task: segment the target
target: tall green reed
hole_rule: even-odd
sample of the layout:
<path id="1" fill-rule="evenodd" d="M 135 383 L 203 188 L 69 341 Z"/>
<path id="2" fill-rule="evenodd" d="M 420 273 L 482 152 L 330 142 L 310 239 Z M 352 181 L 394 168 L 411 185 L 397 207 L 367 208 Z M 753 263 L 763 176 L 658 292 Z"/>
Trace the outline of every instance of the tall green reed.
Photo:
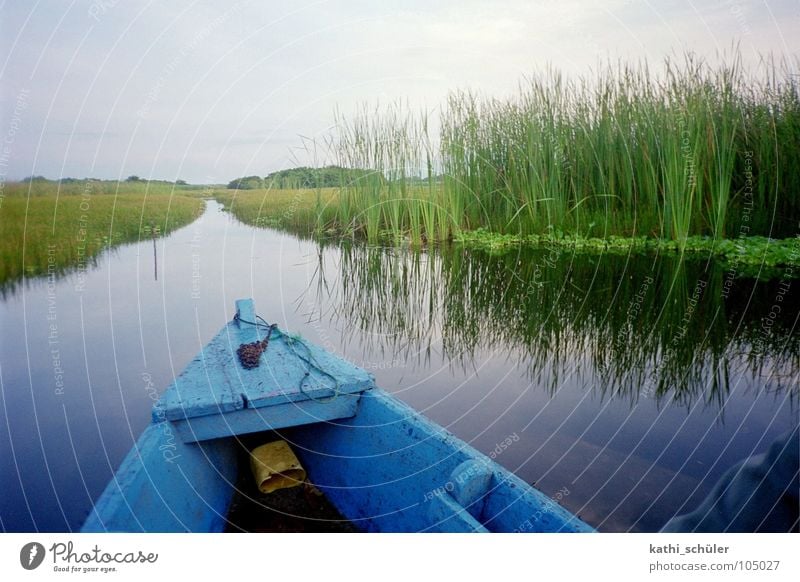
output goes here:
<path id="1" fill-rule="evenodd" d="M 334 146 L 340 165 L 373 171 L 368 178 L 343 186 L 335 228 L 357 232 L 373 242 L 383 234 L 416 242 L 447 239 L 462 229 L 484 228 L 501 233 L 539 233 L 549 231 L 585 235 L 659 236 L 682 243 L 692 234 L 720 238 L 742 234 L 794 235 L 800 210 L 800 178 L 794 168 L 800 167 L 800 99 L 794 75 L 798 63 L 765 59 L 754 71 L 746 71 L 736 54 L 730 64 L 710 65 L 691 54 L 680 60 L 667 60 L 659 73 L 652 73 L 648 64 L 611 63 L 587 78 L 570 79 L 553 70 L 523 81 L 516 96 L 505 100 L 482 98 L 472 92 L 453 93 L 439 115 L 436 133 L 426 112 L 413 112 L 401 105 L 361 110 L 353 119 L 338 118 Z"/>

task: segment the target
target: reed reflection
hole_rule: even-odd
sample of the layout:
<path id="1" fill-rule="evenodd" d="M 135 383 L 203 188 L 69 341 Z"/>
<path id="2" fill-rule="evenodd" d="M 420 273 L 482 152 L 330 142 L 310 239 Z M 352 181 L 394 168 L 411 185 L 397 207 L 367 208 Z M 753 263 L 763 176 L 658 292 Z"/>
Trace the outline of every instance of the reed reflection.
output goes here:
<path id="1" fill-rule="evenodd" d="M 731 285 L 723 265 L 673 256 L 634 255 L 628 256 L 577 254 L 557 249 L 520 248 L 499 254 L 453 246 L 422 251 L 341 243 L 337 266 L 324 265 L 326 255 L 320 252 L 317 293 L 331 295 L 335 321 L 344 331 L 345 341 L 367 341 L 365 348 L 372 358 L 399 359 L 410 365 L 425 364 L 437 352 L 452 366 L 472 367 L 477 352 L 487 350 L 506 354 L 510 365 L 521 367 L 533 382 L 553 393 L 564 374 L 575 374 L 603 398 L 627 399 L 633 405 L 643 396 L 688 407 L 699 399 L 721 408 L 730 390 L 744 381 L 746 389 L 798 393 L 795 371 L 800 369 L 800 341 L 794 331 L 799 312 L 796 286 L 788 280 L 735 279 Z M 335 272 L 340 284 L 326 285 L 323 274 Z"/>

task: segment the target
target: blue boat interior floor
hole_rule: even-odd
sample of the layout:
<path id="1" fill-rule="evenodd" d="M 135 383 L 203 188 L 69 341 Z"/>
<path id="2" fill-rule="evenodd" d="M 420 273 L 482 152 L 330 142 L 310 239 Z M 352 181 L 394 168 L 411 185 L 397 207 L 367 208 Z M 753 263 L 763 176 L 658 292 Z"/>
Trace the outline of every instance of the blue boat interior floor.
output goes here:
<path id="1" fill-rule="evenodd" d="M 350 533 L 359 531 L 354 525 L 340 514 L 318 489 L 308 482 L 304 485 L 280 490 L 265 495 L 258 488 L 250 470 L 249 459 L 249 451 L 262 444 L 280 439 L 281 435 L 274 431 L 238 436 L 239 451 L 237 452 L 238 476 L 234 494 L 228 514 L 226 532 L 233 533 Z"/>

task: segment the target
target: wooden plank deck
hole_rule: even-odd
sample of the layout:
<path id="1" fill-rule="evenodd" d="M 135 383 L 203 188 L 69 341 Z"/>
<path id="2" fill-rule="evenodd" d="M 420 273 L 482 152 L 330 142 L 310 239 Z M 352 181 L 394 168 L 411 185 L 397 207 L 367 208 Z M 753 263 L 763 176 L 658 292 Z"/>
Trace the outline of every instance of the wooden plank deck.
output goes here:
<path id="1" fill-rule="evenodd" d="M 220 331 L 164 393 L 154 409 L 154 420 L 170 420 L 184 442 L 193 442 L 226 436 L 332 420 L 354 416 L 360 393 L 374 387 L 374 378 L 362 369 L 308 342 L 285 335 L 278 330 L 272 334 L 267 349 L 261 356 L 259 366 L 246 370 L 240 363 L 236 352 L 240 345 L 262 340 L 267 334 L 267 325 L 257 325 L 253 300 L 237 300 L 237 316 Z"/>

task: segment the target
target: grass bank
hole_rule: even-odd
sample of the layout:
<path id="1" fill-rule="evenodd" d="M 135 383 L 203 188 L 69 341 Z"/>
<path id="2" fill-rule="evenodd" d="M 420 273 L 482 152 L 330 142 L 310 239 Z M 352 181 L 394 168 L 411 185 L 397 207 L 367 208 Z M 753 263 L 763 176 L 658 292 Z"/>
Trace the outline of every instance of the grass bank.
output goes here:
<path id="1" fill-rule="evenodd" d="M 6 286 L 24 275 L 32 276 L 84 267 L 107 247 L 155 235 L 162 235 L 191 222 L 202 213 L 204 203 L 197 193 L 201 190 L 191 187 L 191 196 L 183 195 L 180 187 L 161 185 L 148 189 L 146 184 L 88 181 L 69 184 L 66 188 L 55 182 L 36 182 L 30 183 L 7 184 L 0 205 L 0 224 L 3 234 L 0 244 L 0 286 Z"/>
<path id="2" fill-rule="evenodd" d="M 563 233 L 559 230 L 549 229 L 544 234 L 504 234 L 478 228 L 474 230 L 461 230 L 453 236 L 453 243 L 495 254 L 504 254 L 515 247 L 552 248 L 570 252 L 623 255 L 646 254 L 679 255 L 683 253 L 713 258 L 722 262 L 738 276 L 767 278 L 780 277 L 800 278 L 800 238 L 773 239 L 760 236 L 742 236 L 735 239 L 717 240 L 710 236 L 689 236 L 681 244 L 675 240 L 642 236 L 635 237 L 612 235 L 602 238 Z M 339 190 L 331 188 L 320 190 L 214 190 L 213 195 L 231 213 L 246 224 L 287 230 L 296 234 L 340 237 L 343 232 L 334 228 L 339 214 Z M 399 241 L 393 230 L 385 229 L 379 232 L 376 241 L 391 246 Z M 403 243 L 414 243 L 409 235 L 405 233 L 402 238 Z"/>
<path id="3" fill-rule="evenodd" d="M 323 232 L 332 225 L 339 197 L 339 190 L 334 188 L 322 188 L 320 189 L 267 189 L 253 190 L 219 189 L 213 191 L 214 198 L 239 220 L 250 225 L 288 230 L 295 233 L 307 235 L 317 232 Z"/>

